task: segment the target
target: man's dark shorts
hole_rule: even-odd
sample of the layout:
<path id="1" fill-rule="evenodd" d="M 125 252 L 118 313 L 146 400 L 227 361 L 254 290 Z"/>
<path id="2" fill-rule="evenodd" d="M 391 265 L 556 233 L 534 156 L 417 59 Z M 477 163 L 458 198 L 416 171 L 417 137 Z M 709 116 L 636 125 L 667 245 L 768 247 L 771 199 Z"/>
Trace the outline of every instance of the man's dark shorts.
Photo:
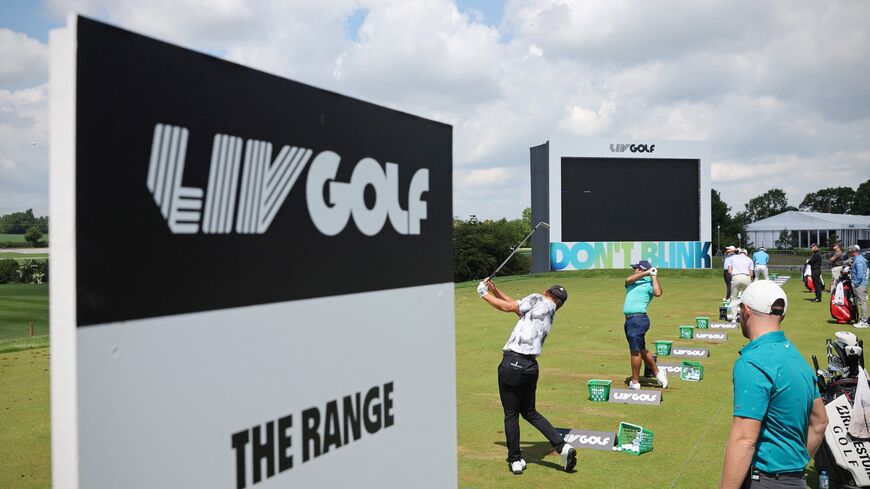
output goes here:
<path id="1" fill-rule="evenodd" d="M 649 317 L 645 314 L 633 314 L 626 316 L 625 325 L 624 324 L 626 338 L 628 342 L 631 351 L 640 351 L 645 349 L 645 335 L 650 326 L 650 322 Z"/>

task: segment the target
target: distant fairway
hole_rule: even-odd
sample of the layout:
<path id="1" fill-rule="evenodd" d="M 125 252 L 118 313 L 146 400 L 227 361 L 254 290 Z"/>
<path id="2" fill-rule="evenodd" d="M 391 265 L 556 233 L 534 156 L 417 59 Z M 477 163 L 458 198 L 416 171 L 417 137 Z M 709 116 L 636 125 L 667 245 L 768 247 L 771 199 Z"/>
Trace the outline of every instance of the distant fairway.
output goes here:
<path id="1" fill-rule="evenodd" d="M 622 315 L 624 271 L 593 271 L 558 273 L 529 277 L 508 277 L 495 281 L 509 295 L 516 299 L 559 282 L 569 291 L 569 300 L 559 312 L 539 362 L 542 370 L 537 393 L 537 407 L 557 427 L 614 432 L 621 420 L 641 425 L 654 431 L 654 451 L 640 456 L 580 449 L 576 474 L 568 474 L 558 469 L 560 460 L 543 437 L 527 423 L 521 419 L 522 447 L 528 470 L 518 477 L 507 471 L 501 407 L 497 390 L 496 369 L 501 357 L 501 350 L 517 318 L 495 310 L 479 299 L 472 284 L 458 284 L 456 289 L 459 488 L 507 488 L 570 487 L 597 488 L 670 488 L 684 462 L 686 467 L 675 488 L 716 488 L 721 471 L 723 452 L 731 424 L 732 412 L 731 368 L 741 347 L 747 343 L 738 330 L 730 330 L 726 345 L 679 340 L 678 325 L 693 324 L 696 316 L 716 317 L 724 289 L 720 271 L 660 271 L 664 296 L 654 300 L 650 308 L 652 327 L 646 338 L 649 346 L 657 339 L 675 340 L 675 345 L 693 345 L 711 348 L 711 357 L 702 361 L 706 369 L 704 380 L 699 383 L 684 382 L 672 376 L 661 407 L 588 402 L 586 382 L 591 378 L 612 380 L 615 387 L 622 387 L 630 372 Z M 838 330 L 854 328 L 829 324 L 828 304 L 810 304 L 796 273 L 785 287 L 791 301 L 784 329 L 809 362 L 811 353 L 824 354 L 824 340 Z M 686 462 L 701 433 L 710 428 L 691 459 Z M 810 487 L 817 487 L 815 474 L 809 477 Z"/>
<path id="2" fill-rule="evenodd" d="M 24 337 L 28 335 L 28 323 L 32 320 L 34 324 L 34 335 L 48 335 L 48 284 L 0 284 L 0 339 Z"/>
<path id="3" fill-rule="evenodd" d="M 537 395 L 539 409 L 558 427 L 613 431 L 621 420 L 643 425 L 655 433 L 654 451 L 640 456 L 580 449 L 577 472 L 569 475 L 558 469 L 559 460 L 542 436 L 521 419 L 524 458 L 530 464 L 523 476 L 514 476 L 506 468 L 502 416 L 495 375 L 501 349 L 515 322 L 515 316 L 495 311 L 478 298 L 472 283 L 456 285 L 456 345 L 457 371 L 459 488 L 669 488 L 685 463 L 685 468 L 675 488 L 711 488 L 717 485 L 732 414 L 731 367 L 745 341 L 738 331 L 730 330 L 727 344 L 712 344 L 677 340 L 679 324 L 691 324 L 696 315 L 714 316 L 724 288 L 719 271 L 661 271 L 664 296 L 654 300 L 650 312 L 653 326 L 647 340 L 669 339 L 678 344 L 695 344 L 711 348 L 712 356 L 704 361 L 706 378 L 698 384 L 673 379 L 660 407 L 651 407 L 588 402 L 586 384 L 589 378 L 610 379 L 619 387 L 628 375 L 628 356 L 622 329 L 623 271 L 566 272 L 528 277 L 508 277 L 495 280 L 507 294 L 517 298 L 559 282 L 569 290 L 569 301 L 559 313 L 540 360 L 541 376 Z M 48 348 L 41 348 L 0 354 L 0 488 L 42 489 L 50 486 Z M 854 327 L 830 324 L 827 304 L 812 304 L 794 273 L 786 288 L 791 300 L 785 326 L 786 334 L 805 356 L 824 353 L 824 340 L 836 331 Z M 0 291 L 0 325 L 15 324 L 14 332 L 20 331 L 22 318 L 40 313 L 47 317 L 47 286 L 2 285 Z M 22 340 L 0 340 L 1 351 Z M 11 323 L 7 322 L 10 307 L 21 311 Z M 704 431 L 708 431 L 690 460 L 689 454 Z M 809 475 L 809 487 L 817 488 L 815 473 Z M 45 338 L 34 338 L 28 342 L 45 345 Z"/>

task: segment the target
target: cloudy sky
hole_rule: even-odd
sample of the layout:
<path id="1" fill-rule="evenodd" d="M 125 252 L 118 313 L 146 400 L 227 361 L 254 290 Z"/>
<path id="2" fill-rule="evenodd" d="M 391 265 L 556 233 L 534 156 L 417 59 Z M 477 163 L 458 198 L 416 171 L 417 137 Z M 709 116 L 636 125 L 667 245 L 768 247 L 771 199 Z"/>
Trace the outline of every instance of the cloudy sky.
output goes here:
<path id="1" fill-rule="evenodd" d="M 65 13 L 73 10 L 126 28 L 310 84 L 454 125 L 455 216 L 516 217 L 529 203 L 528 148 L 554 137 L 707 140 L 713 145 L 713 183 L 732 207 L 741 210 L 747 199 L 776 185 L 785 189 L 796 206 L 807 192 L 830 186 L 854 186 L 870 177 L 870 2 L 864 0 L 783 2 L 758 0 L 634 1 L 538 0 L 317 0 L 3 0 L 0 4 L 0 213 L 30 208 L 43 215 L 48 209 L 48 30 L 64 23 Z"/>

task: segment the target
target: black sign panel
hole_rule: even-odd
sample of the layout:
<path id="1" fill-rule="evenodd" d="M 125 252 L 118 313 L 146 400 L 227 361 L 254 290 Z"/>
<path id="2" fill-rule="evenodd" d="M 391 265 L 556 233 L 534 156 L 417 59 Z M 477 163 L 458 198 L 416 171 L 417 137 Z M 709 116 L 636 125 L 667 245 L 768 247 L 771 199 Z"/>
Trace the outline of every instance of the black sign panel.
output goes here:
<path id="1" fill-rule="evenodd" d="M 698 241 L 700 237 L 700 176 L 699 161 L 695 159 L 609 158 L 586 158 L 562 157 L 561 166 L 562 242 L 633 241 Z"/>
<path id="2" fill-rule="evenodd" d="M 452 127 L 301 84 L 85 19 L 78 18 L 76 165 L 78 326 L 191 312 L 452 281 Z"/>

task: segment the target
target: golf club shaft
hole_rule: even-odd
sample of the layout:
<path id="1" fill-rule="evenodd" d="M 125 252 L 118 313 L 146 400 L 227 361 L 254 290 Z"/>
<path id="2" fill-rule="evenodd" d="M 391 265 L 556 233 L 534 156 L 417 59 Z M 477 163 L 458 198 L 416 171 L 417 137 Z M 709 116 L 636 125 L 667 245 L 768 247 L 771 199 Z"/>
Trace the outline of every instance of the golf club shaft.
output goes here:
<path id="1" fill-rule="evenodd" d="M 522 241 L 515 246 L 513 251 L 510 254 L 498 267 L 492 274 L 485 279 L 489 280 L 497 274 L 503 267 L 516 253 L 520 248 L 532 235 L 539 227 L 544 226 L 549 228 L 548 224 L 543 222 L 539 222 Z"/>

